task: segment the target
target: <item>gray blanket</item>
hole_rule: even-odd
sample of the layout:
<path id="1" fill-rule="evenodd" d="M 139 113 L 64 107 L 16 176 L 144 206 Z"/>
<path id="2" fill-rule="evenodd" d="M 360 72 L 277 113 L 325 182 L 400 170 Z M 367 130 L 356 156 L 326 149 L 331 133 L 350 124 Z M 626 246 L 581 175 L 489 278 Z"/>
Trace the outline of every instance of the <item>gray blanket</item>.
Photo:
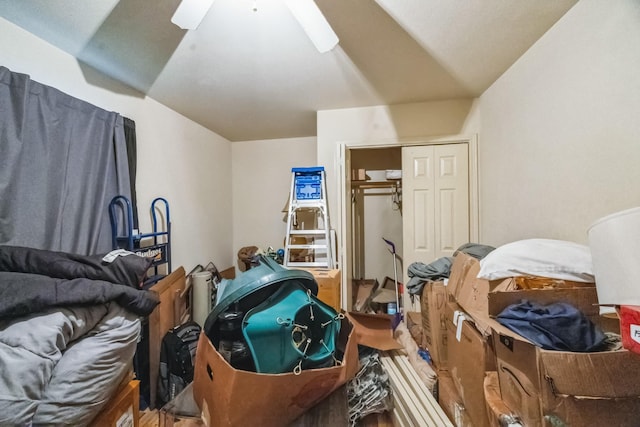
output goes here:
<path id="1" fill-rule="evenodd" d="M 149 315 L 158 302 L 154 293 L 134 288 L 136 279 L 129 285 L 74 276 L 85 274 L 95 278 L 105 277 L 100 265 L 77 256 L 67 257 L 63 254 L 20 248 L 1 247 L 0 252 L 0 426 L 29 425 L 39 426 L 68 425 L 79 426 L 88 425 L 110 398 L 131 367 L 140 331 L 140 316 Z"/>
<path id="2" fill-rule="evenodd" d="M 408 291 L 413 301 L 414 296 L 422 293 L 424 282 L 441 280 L 449 277 L 451 267 L 453 263 L 453 257 L 442 257 L 428 264 L 417 262 L 412 263 L 407 269 L 407 273 L 410 278 L 407 284 Z M 491 246 L 473 243 L 466 243 L 459 247 L 454 253 L 454 257 L 459 252 L 465 253 L 479 260 L 483 258 L 495 248 Z"/>
<path id="3" fill-rule="evenodd" d="M 109 400 L 131 367 L 140 328 L 139 318 L 113 302 L 106 304 L 84 307 L 74 307 L 54 309 L 16 319 L 0 321 L 0 426 L 22 426 L 31 424 L 35 426 L 87 426 Z"/>
<path id="4" fill-rule="evenodd" d="M 61 279 L 35 274 L 7 272 L 0 272 L 0 318 L 12 318 L 40 312 L 55 307 L 65 307 L 75 305 L 91 305 L 115 302 L 133 313 L 143 316 L 150 314 L 158 303 L 157 297 L 150 291 L 138 290 L 128 286 L 97 280 L 92 280 L 83 278 L 73 279 Z"/>

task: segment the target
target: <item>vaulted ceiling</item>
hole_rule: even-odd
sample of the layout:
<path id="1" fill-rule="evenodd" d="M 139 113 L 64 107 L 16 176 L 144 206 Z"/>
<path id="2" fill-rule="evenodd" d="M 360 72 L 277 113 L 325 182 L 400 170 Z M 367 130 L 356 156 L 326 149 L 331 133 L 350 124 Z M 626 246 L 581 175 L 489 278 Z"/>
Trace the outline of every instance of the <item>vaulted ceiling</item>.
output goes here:
<path id="1" fill-rule="evenodd" d="M 320 110 L 477 97 L 486 89 L 575 4 L 575 0 L 315 0 L 341 41 L 328 53 L 318 52 L 282 0 L 216 0 L 198 28 L 191 31 L 183 30 L 169 22 L 180 0 L 0 0 L 0 16 L 12 22 L 74 56 L 79 61 L 130 86 L 232 141 L 310 136 L 316 135 L 316 111 Z"/>

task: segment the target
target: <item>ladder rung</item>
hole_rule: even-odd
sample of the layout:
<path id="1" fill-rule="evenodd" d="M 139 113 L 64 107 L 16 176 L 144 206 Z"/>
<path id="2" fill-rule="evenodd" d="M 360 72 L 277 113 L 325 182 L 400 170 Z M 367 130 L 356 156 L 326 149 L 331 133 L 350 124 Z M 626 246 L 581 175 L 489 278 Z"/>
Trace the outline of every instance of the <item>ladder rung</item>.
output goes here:
<path id="1" fill-rule="evenodd" d="M 326 262 L 288 262 L 287 265 L 289 267 L 326 267 L 328 266 L 328 262 L 324 261 Z"/>
<path id="2" fill-rule="evenodd" d="M 329 247 L 325 244 L 319 245 L 321 244 L 312 245 L 314 244 L 299 244 L 295 245 L 289 245 L 288 248 L 291 249 L 325 249 Z"/>
<path id="3" fill-rule="evenodd" d="M 310 229 L 308 230 L 291 230 L 288 234 L 295 235 L 324 235 L 327 231 L 323 229 Z"/>
<path id="4" fill-rule="evenodd" d="M 300 200 L 293 200 L 291 203 L 291 207 L 295 209 L 296 208 L 325 208 L 327 203 L 323 200 L 318 201 Z"/>

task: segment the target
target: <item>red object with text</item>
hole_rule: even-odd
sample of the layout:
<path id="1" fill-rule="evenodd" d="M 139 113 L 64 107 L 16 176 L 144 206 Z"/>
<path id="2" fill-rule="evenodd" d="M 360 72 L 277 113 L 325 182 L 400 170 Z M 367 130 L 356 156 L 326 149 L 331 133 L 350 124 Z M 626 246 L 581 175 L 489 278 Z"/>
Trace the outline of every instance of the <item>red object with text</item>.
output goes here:
<path id="1" fill-rule="evenodd" d="M 625 306 L 621 306 L 619 311 L 620 317 L 620 327 L 623 347 L 633 352 L 640 354 L 640 306 Z"/>

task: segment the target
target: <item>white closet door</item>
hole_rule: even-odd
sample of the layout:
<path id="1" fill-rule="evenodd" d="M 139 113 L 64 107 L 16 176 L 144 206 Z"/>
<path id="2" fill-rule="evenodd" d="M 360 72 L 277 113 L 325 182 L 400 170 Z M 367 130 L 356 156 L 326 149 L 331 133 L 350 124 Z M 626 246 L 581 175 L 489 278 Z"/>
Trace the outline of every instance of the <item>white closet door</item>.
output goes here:
<path id="1" fill-rule="evenodd" d="M 411 146 L 402 148 L 403 177 L 402 181 L 403 215 L 403 269 L 404 283 L 408 282 L 407 269 L 414 261 L 428 264 L 441 257 L 451 256 L 457 247 L 469 241 L 469 190 L 468 167 L 468 144 L 449 144 L 445 145 Z M 407 292 L 405 292 L 405 311 L 419 311 L 419 301 L 411 307 Z"/>

